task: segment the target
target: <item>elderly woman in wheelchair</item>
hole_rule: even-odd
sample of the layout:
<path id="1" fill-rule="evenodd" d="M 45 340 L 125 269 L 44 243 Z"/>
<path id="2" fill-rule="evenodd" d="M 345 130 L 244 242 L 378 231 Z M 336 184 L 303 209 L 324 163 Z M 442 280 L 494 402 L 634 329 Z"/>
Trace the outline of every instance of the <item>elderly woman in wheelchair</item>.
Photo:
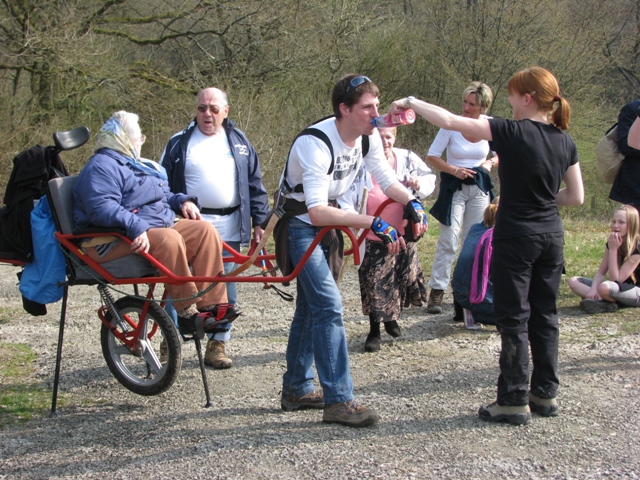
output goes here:
<path id="1" fill-rule="evenodd" d="M 140 159 L 140 151 L 146 137 L 141 132 L 137 114 L 121 111 L 115 113 L 103 126 L 98 135 L 93 155 L 80 173 L 73 187 L 74 210 L 73 215 L 75 228 L 98 227 L 119 228 L 132 243 L 113 238 L 97 243 L 93 238 L 82 244 L 83 251 L 97 263 L 103 263 L 135 253 L 150 254 L 177 276 L 186 277 L 212 277 L 224 272 L 222 256 L 223 246 L 217 231 L 210 223 L 201 220 L 197 197 L 170 193 L 166 176 L 162 168 L 154 162 Z M 181 334 L 203 337 L 204 333 L 214 331 L 223 324 L 232 321 L 241 313 L 228 303 L 224 282 L 211 287 L 211 283 L 191 281 L 180 284 L 166 284 L 165 287 L 178 313 L 178 326 Z M 176 213 L 181 214 L 184 218 L 176 222 Z"/>

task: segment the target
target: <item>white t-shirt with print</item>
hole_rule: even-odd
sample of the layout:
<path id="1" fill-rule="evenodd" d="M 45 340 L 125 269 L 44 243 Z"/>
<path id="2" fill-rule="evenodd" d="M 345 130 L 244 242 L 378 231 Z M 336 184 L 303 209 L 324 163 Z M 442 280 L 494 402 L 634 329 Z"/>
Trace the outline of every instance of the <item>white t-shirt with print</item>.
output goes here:
<path id="1" fill-rule="evenodd" d="M 396 176 L 385 157 L 381 138 L 377 129 L 369 138 L 369 149 L 366 157 L 362 159 L 362 136 L 356 140 L 354 147 L 347 146 L 342 140 L 337 130 L 335 117 L 332 117 L 312 126 L 328 135 L 333 147 L 335 162 L 332 174 L 327 174 L 331 164 L 331 153 L 325 142 L 311 135 L 305 135 L 298 138 L 292 146 L 288 161 L 287 174 L 287 181 L 291 187 L 302 184 L 304 191 L 300 193 L 291 192 L 288 196 L 298 201 L 304 201 L 308 208 L 327 204 L 328 200 L 336 199 L 348 191 L 354 181 L 363 161 L 367 170 L 384 190 L 397 181 Z M 308 213 L 297 217 L 308 223 L 311 223 Z"/>

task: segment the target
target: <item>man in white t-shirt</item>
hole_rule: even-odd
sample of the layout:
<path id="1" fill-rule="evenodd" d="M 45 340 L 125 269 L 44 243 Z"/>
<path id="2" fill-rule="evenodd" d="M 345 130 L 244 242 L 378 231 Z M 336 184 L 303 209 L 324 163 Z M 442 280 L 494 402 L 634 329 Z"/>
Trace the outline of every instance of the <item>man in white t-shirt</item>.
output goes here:
<path id="1" fill-rule="evenodd" d="M 385 156 L 380 135 L 370 122 L 378 116 L 379 90 L 366 76 L 346 75 L 333 88 L 332 103 L 335 116 L 316 123 L 311 127 L 315 133 L 299 135 L 292 146 L 281 182 L 281 187 L 286 199 L 282 207 L 285 213 L 276 229 L 285 228 L 287 253 L 292 267 L 298 264 L 323 226 L 341 226 L 372 229 L 387 245 L 390 254 L 396 254 L 406 245 L 395 229 L 379 218 L 336 208 L 330 205 L 350 188 L 363 162 L 387 196 L 406 206 L 406 215 L 414 221 L 414 235 L 421 235 L 426 229 L 426 215 L 419 201 L 397 179 Z M 378 421 L 378 415 L 373 409 L 357 404 L 354 400 L 340 293 L 327 257 L 333 258 L 330 245 L 340 244 L 339 239 L 316 246 L 296 279 L 297 296 L 296 309 L 290 330 L 286 354 L 287 369 L 283 377 L 281 405 L 283 410 L 290 411 L 306 408 L 324 408 L 323 418 L 325 422 L 357 427 L 372 425 Z M 324 394 L 315 391 L 313 368 L 314 363 Z M 276 233 L 276 241 L 284 236 Z"/>
<path id="2" fill-rule="evenodd" d="M 248 245 L 251 239 L 251 229 L 253 225 L 253 240 L 259 243 L 263 232 L 259 225 L 265 220 L 269 209 L 267 192 L 262 182 L 257 153 L 244 134 L 228 117 L 230 107 L 226 93 L 216 88 L 207 88 L 200 91 L 196 99 L 196 118 L 185 130 L 176 134 L 169 140 L 160 162 L 167 171 L 171 190 L 175 193 L 184 193 L 196 196 L 203 207 L 200 213 L 203 219 L 207 220 L 215 226 L 223 241 L 233 249 L 240 252 L 241 245 Z M 230 368 L 233 362 L 225 354 L 225 342 L 230 339 L 230 330 L 210 336 L 205 355 L 205 364 L 217 369 Z M 236 283 L 227 283 L 228 302 L 235 305 L 237 301 Z M 235 264 L 226 261 L 225 272 L 231 271 Z"/>

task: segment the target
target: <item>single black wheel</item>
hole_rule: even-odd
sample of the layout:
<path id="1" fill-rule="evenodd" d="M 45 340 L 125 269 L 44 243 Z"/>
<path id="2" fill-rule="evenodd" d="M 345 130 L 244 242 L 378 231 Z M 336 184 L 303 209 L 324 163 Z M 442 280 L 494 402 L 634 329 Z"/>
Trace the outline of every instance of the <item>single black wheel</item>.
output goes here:
<path id="1" fill-rule="evenodd" d="M 157 395 L 169 389 L 179 375 L 182 359 L 180 341 L 172 320 L 160 306 L 153 302 L 149 302 L 145 321 L 140 325 L 143 310 L 146 302 L 142 299 L 126 296 L 117 300 L 114 305 L 122 320 L 114 319 L 111 312 L 107 310 L 106 319 L 110 323 L 111 329 L 103 323 L 101 331 L 101 340 L 103 355 L 108 366 L 115 378 L 125 387 L 136 394 L 145 395 Z"/>

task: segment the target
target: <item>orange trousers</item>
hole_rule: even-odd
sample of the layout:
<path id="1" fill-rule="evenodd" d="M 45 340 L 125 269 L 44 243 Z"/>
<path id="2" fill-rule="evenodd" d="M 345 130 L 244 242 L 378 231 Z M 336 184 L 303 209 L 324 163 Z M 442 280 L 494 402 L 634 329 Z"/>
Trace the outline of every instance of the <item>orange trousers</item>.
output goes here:
<path id="1" fill-rule="evenodd" d="M 224 271 L 222 256 L 223 249 L 222 242 L 216 229 L 208 221 L 183 219 L 177 222 L 171 228 L 152 228 L 147 231 L 150 245 L 149 253 L 172 272 L 179 276 L 216 276 Z M 226 285 L 221 282 L 200 297 L 191 298 L 200 291 L 208 287 L 211 283 L 201 282 L 188 282 L 181 285 L 164 284 L 172 299 L 176 310 L 180 311 L 195 303 L 198 308 L 227 302 Z M 99 263 L 103 263 L 123 257 L 132 253 L 130 245 L 121 242 L 104 256 L 100 258 L 93 247 L 85 250 L 89 257 Z"/>

